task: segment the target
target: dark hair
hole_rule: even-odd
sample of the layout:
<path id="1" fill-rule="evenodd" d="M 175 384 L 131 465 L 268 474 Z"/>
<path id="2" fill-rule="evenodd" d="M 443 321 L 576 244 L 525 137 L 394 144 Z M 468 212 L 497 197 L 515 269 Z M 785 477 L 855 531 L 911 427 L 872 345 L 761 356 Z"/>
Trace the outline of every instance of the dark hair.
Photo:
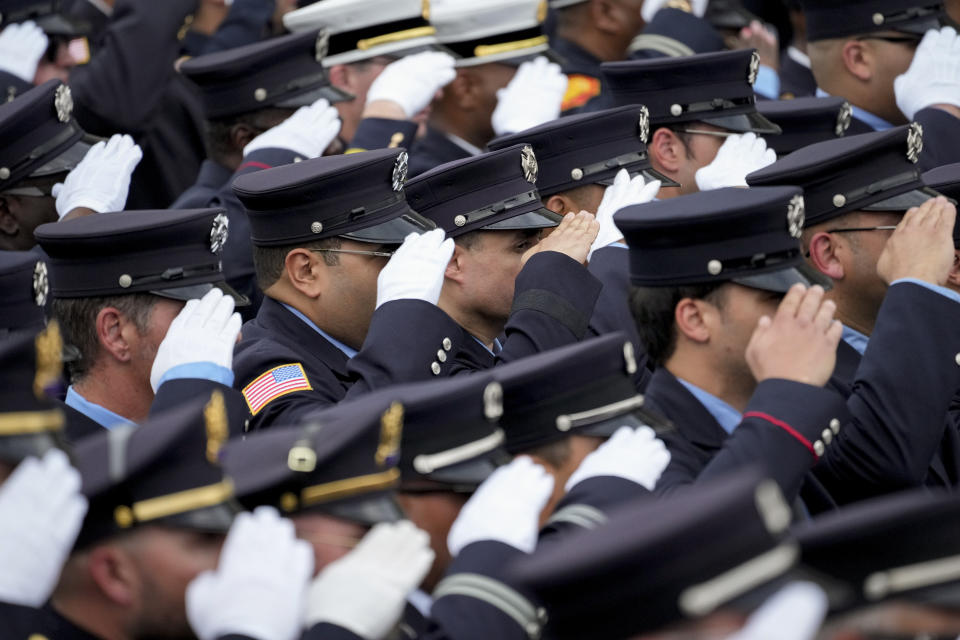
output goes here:
<path id="1" fill-rule="evenodd" d="M 343 244 L 338 236 L 317 241 L 295 244 L 278 247 L 265 247 L 253 246 L 253 260 L 258 286 L 264 291 L 280 279 L 285 269 L 285 260 L 290 251 L 299 248 L 310 250 L 323 249 L 339 249 Z M 339 264 L 339 256 L 335 253 L 324 252 L 320 254 L 327 266 L 335 266 Z"/>
<path id="2" fill-rule="evenodd" d="M 252 129 L 259 134 L 271 128 L 291 115 L 294 110 L 287 108 L 269 107 L 264 109 L 232 116 L 207 120 L 206 126 L 206 142 L 208 156 L 212 159 L 220 159 L 238 153 L 243 150 L 234 148 L 232 132 L 234 126 L 242 124 Z"/>
<path id="3" fill-rule="evenodd" d="M 570 459 L 572 455 L 572 449 L 570 437 L 565 437 L 561 439 L 547 444 L 537 446 L 523 452 L 524 455 L 536 456 L 543 460 L 548 464 L 556 469 L 562 468 Z"/>
<path id="4" fill-rule="evenodd" d="M 97 316 L 101 310 L 110 307 L 115 308 L 128 319 L 132 321 L 140 335 L 147 333 L 150 316 L 160 297 L 147 293 L 135 293 L 124 295 L 105 297 L 71 298 L 55 298 L 52 302 L 53 313 L 59 323 L 67 353 L 65 358 L 72 383 L 79 382 L 87 374 L 98 357 L 100 346 L 96 325 Z"/>
<path id="5" fill-rule="evenodd" d="M 675 310 L 678 303 L 685 298 L 706 300 L 719 307 L 723 305 L 723 295 L 717 293 L 725 282 L 675 287 L 631 287 L 630 296 L 630 308 L 635 321 L 639 336 L 652 363 L 658 367 L 663 366 L 676 349 L 677 333 L 675 322 Z"/>

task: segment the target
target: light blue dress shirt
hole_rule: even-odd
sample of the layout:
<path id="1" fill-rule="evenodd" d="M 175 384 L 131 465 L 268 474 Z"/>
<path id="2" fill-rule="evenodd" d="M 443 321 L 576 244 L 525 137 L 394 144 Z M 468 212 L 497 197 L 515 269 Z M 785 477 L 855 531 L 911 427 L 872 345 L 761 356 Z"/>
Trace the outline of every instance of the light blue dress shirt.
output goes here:
<path id="1" fill-rule="evenodd" d="M 883 131 L 893 128 L 894 125 L 875 115 L 856 106 L 852 105 L 852 113 L 854 117 L 868 125 L 876 131 Z M 832 97 L 828 93 L 817 87 L 816 93 L 817 97 Z"/>
<path id="2" fill-rule="evenodd" d="M 72 385 L 68 387 L 65 400 L 65 404 L 71 407 L 107 429 L 109 429 L 120 426 L 135 426 L 135 423 L 109 410 L 102 406 L 87 400 L 74 390 Z"/>
<path id="3" fill-rule="evenodd" d="M 724 401 L 696 386 L 682 379 L 677 378 L 680 383 L 690 391 L 715 419 L 728 434 L 732 434 L 742 420 L 742 414 L 736 409 Z"/>

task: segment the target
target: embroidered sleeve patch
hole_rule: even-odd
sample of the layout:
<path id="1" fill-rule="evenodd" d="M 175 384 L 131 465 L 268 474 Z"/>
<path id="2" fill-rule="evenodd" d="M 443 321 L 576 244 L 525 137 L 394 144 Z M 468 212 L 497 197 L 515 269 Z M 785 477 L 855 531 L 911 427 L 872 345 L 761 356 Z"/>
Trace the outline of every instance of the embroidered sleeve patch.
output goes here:
<path id="1" fill-rule="evenodd" d="M 589 76 L 578 74 L 572 74 L 568 76 L 568 85 L 562 103 L 561 111 L 564 111 L 582 106 L 601 93 L 601 87 L 599 79 Z"/>
<path id="2" fill-rule="evenodd" d="M 242 393 L 250 410 L 252 415 L 255 415 L 269 403 L 277 398 L 296 391 L 313 390 L 300 363 L 291 363 L 272 368 L 256 378 L 243 389 Z"/>

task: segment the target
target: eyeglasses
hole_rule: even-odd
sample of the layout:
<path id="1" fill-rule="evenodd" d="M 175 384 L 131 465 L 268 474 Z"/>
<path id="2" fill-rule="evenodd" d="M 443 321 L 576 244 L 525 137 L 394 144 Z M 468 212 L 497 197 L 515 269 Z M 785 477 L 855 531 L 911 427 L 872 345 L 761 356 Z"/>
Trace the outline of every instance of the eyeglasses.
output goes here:
<path id="1" fill-rule="evenodd" d="M 739 134 L 734 132 L 722 131 L 716 131 L 693 129 L 677 129 L 676 131 L 689 134 L 698 134 L 725 138 Z"/>
<path id="2" fill-rule="evenodd" d="M 358 255 L 363 255 L 381 257 L 386 257 L 388 258 L 393 256 L 395 252 L 393 251 L 376 251 L 354 250 L 349 250 L 329 248 L 327 249 L 309 249 L 313 252 L 323 252 L 340 253 Z"/>
<path id="3" fill-rule="evenodd" d="M 850 228 L 836 228 L 827 230 L 828 233 L 836 233 L 859 232 L 863 231 L 890 230 L 895 230 L 898 226 L 885 225 L 887 226 L 866 227 Z"/>

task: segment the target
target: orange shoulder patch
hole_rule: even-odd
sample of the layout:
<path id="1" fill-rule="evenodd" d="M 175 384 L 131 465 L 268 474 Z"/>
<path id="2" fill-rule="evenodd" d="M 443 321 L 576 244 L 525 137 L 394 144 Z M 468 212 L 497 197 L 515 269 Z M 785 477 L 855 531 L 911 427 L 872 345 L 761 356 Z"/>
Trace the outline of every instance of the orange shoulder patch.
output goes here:
<path id="1" fill-rule="evenodd" d="M 568 77 L 568 85 L 563 100 L 561 110 L 564 111 L 582 106 L 601 93 L 601 84 L 599 79 L 594 77 L 580 74 L 570 74 Z"/>

